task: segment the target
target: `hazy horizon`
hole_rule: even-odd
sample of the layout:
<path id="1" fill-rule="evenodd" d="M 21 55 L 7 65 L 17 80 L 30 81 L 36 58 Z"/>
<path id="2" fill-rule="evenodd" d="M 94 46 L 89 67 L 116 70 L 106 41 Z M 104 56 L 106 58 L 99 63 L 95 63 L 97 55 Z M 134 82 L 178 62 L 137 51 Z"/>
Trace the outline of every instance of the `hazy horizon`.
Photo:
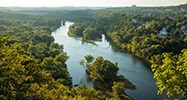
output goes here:
<path id="1" fill-rule="evenodd" d="M 154 6 L 174 6 L 183 4 L 187 4 L 187 0 L 156 0 L 158 1 L 152 0 L 129 0 L 131 1 L 123 0 L 102 0 L 98 1 L 92 0 L 59 0 L 0 0 L 0 7 L 71 7 L 69 6 L 74 7 L 123 7 L 135 5 L 140 6 L 145 6 L 149 7 Z"/>

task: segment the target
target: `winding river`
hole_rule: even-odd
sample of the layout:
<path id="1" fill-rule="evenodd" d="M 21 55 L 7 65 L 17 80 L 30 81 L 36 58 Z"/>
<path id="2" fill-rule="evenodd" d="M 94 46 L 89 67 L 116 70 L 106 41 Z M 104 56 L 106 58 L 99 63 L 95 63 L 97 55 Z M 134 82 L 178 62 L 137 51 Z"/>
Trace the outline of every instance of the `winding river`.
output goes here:
<path id="1" fill-rule="evenodd" d="M 63 44 L 64 46 L 64 51 L 67 52 L 67 53 L 70 58 L 67 62 L 68 69 L 73 79 L 73 84 L 84 84 L 89 87 L 93 87 L 93 85 L 86 74 L 84 69 L 79 63 L 80 60 L 84 58 L 84 56 L 90 54 L 94 56 L 95 58 L 99 56 L 103 56 L 104 58 L 109 60 L 113 62 L 118 62 L 119 72 L 119 74 L 123 75 L 127 78 L 136 86 L 136 90 L 125 90 L 128 95 L 132 97 L 136 100 L 163 100 L 164 96 L 157 95 L 157 90 L 158 90 L 155 84 L 155 80 L 153 78 L 153 73 L 148 69 L 147 69 L 145 64 L 139 59 L 130 55 L 130 54 L 114 51 L 110 44 L 106 40 L 104 34 L 102 37 L 102 41 L 100 42 L 96 41 L 97 46 L 91 44 L 85 43 L 83 44 L 80 40 L 80 38 L 73 38 L 68 36 L 67 34 L 69 26 L 73 24 L 73 22 L 66 22 L 66 25 L 59 28 L 55 31 L 51 33 L 54 38 L 56 43 Z"/>

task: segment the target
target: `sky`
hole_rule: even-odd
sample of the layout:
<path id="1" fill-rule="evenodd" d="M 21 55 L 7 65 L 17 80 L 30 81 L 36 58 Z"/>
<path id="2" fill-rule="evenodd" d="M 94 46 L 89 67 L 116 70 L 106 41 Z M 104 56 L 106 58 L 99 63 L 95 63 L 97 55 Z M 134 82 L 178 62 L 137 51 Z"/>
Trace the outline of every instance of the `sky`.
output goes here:
<path id="1" fill-rule="evenodd" d="M 19 6 L 22 7 L 57 7 L 70 6 L 74 6 L 78 7 L 82 6 L 91 7 L 122 7 L 134 5 L 141 6 L 171 6 L 183 4 L 187 4 L 187 0 L 0 0 L 0 6 L 3 7 Z"/>

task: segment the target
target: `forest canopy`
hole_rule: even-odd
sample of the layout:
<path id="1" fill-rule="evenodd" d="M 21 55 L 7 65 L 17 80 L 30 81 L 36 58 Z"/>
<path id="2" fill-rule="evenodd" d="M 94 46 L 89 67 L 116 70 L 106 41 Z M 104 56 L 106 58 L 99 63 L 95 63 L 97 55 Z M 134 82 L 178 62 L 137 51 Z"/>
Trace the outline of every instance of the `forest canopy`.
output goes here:
<path id="1" fill-rule="evenodd" d="M 85 87 L 86 86 L 80 86 L 76 88 L 72 88 L 72 79 L 67 69 L 66 61 L 69 59 L 68 55 L 63 50 L 63 46 L 53 42 L 54 40 L 50 33 L 60 26 L 62 20 L 67 20 L 75 22 L 75 24 L 71 26 L 68 35 L 74 37 L 80 37 L 83 42 L 86 42 L 90 40 L 101 40 L 101 35 L 105 35 L 108 41 L 121 51 L 131 53 L 142 58 L 151 64 L 150 68 L 154 74 L 158 88 L 159 88 L 158 93 L 161 94 L 165 92 L 170 97 L 176 99 L 183 99 L 187 98 L 187 72 L 186 57 L 187 41 L 187 5 L 180 5 L 182 6 L 162 7 L 135 7 L 113 8 L 109 8 L 97 10 L 86 9 L 84 10 L 40 10 L 32 9 L 29 11 L 23 9 L 18 11 L 9 9 L 5 10 L 0 10 L 0 83 L 0 99 L 61 99 L 65 100 L 74 99 L 87 99 L 91 98 L 101 100 L 109 98 L 101 95 L 101 91 Z M 94 80 L 99 80 L 104 82 L 110 78 L 102 71 L 96 69 L 101 67 L 114 74 L 116 74 L 118 70 L 117 65 L 101 57 L 96 58 L 96 62 L 90 63 L 94 60 L 92 57 L 86 56 L 87 61 L 86 66 L 90 65 L 90 77 Z M 111 99 L 119 98 L 125 85 L 126 84 L 112 82 L 113 97 Z"/>
<path id="2" fill-rule="evenodd" d="M 78 21 L 70 27 L 69 36 L 81 37 L 84 41 L 92 39 L 96 41 L 99 35 L 104 34 L 111 43 L 121 51 L 132 53 L 137 56 L 144 59 L 151 64 L 150 69 L 153 71 L 157 86 L 159 87 L 158 93 L 162 94 L 165 90 L 169 98 L 170 97 L 183 99 L 186 98 L 187 89 L 185 84 L 187 79 L 186 75 L 187 67 L 185 64 L 187 62 L 182 60 L 185 55 L 183 52 L 185 52 L 187 48 L 187 19 L 186 5 L 174 7 L 150 7 L 148 8 L 144 7 L 118 8 L 112 9 L 112 8 L 101 10 L 92 11 L 92 16 L 87 15 L 85 16 L 89 16 L 89 19 L 84 19 L 84 21 Z M 87 29 L 88 27 L 95 31 L 95 29 L 99 32 L 88 32 Z M 93 34 L 96 35 L 91 38 L 84 38 L 88 36 Z M 167 77 L 169 75 L 172 77 Z"/>

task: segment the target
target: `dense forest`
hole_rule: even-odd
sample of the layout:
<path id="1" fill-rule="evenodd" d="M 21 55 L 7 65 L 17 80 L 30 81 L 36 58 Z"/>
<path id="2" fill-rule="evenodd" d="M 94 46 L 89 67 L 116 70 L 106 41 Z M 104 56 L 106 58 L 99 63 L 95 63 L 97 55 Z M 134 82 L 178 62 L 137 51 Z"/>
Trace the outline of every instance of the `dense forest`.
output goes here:
<path id="1" fill-rule="evenodd" d="M 124 87 L 129 88 L 128 87 L 123 80 L 122 83 L 117 75 L 118 70 L 117 63 L 113 63 L 101 57 L 95 59 L 90 55 L 85 55 L 85 59 L 80 59 L 80 63 L 88 73 L 91 79 L 97 83 L 95 84 L 106 83 L 105 86 L 111 87 L 108 94 L 101 89 L 97 90 L 83 86 L 79 86 L 75 88 L 72 87 L 72 79 L 67 69 L 66 61 L 69 59 L 68 55 L 63 50 L 63 45 L 56 44 L 50 33 L 61 25 L 61 20 L 67 21 L 65 20 L 76 22 L 70 28 L 68 35 L 72 37 L 81 37 L 82 42 L 88 42 L 91 40 L 101 41 L 101 35 L 104 34 L 109 42 L 123 52 L 131 53 L 145 60 L 151 64 L 150 68 L 154 74 L 154 78 L 159 89 L 158 94 L 166 93 L 168 97 L 181 100 L 187 98 L 187 27 L 187 5 L 179 5 L 181 6 L 163 7 L 135 7 L 92 9 L 87 8 L 81 9 L 61 9 L 37 8 L 21 8 L 17 9 L 13 8 L 1 8 L 0 11 L 0 86 L 0 99 L 6 100 L 13 99 L 45 99 L 54 100 L 58 99 L 69 100 L 75 100 L 79 99 L 84 100 L 96 99 L 100 100 L 109 99 L 133 99 L 124 94 Z"/>
<path id="2" fill-rule="evenodd" d="M 68 72 L 66 62 L 69 58 L 67 54 L 63 50 L 63 46 L 56 43 L 54 43 L 54 39 L 51 35 L 52 30 L 53 31 L 61 25 L 60 20 L 56 18 L 34 15 L 21 14 L 13 12 L 2 11 L 0 14 L 1 18 L 0 19 L 0 65 L 0 100 L 8 100 L 13 99 L 20 100 L 24 99 L 33 100 L 33 99 L 40 100 L 86 100 L 95 99 L 99 100 L 112 99 L 133 99 L 124 94 L 123 88 L 125 88 L 124 81 L 118 82 L 114 81 L 110 84 L 113 88 L 109 89 L 108 95 L 104 95 L 103 91 L 97 90 L 84 86 L 73 87 L 72 82 L 72 78 Z M 108 63 L 113 64 L 109 60 Z M 133 89 L 135 87 L 132 85 Z M 118 73 L 116 72 L 114 75 Z M 100 75 L 97 77 L 101 77 Z"/>
<path id="3" fill-rule="evenodd" d="M 75 89 L 71 89 L 72 86 L 71 79 L 69 72 L 67 71 L 67 67 L 65 63 L 68 58 L 67 54 L 63 50 L 63 45 L 59 45 L 55 43 L 53 38 L 51 35 L 51 31 L 56 28 L 60 25 L 58 20 L 53 19 L 49 19 L 41 17 L 20 14 L 8 13 L 3 13 L 3 11 L 0 15 L 1 16 L 0 23 L 0 30 L 1 34 L 0 45 L 0 53 L 1 51 L 0 58 L 0 86 L 1 84 L 0 91 L 0 99 L 3 100 L 17 99 L 18 100 L 27 99 L 31 99 L 31 100 L 35 99 L 46 100 L 46 99 L 53 100 L 57 100 L 59 99 L 64 100 L 68 100 L 73 99 L 71 100 L 94 98 L 99 99 L 103 99 L 106 97 L 99 95 L 102 93 L 90 88 L 86 88 L 85 86 L 81 86 Z"/>
<path id="4" fill-rule="evenodd" d="M 154 72 L 154 78 L 156 79 L 156 83 L 159 89 L 158 94 L 161 94 L 166 91 L 168 97 L 178 98 L 183 99 L 187 97 L 187 68 L 186 64 L 187 42 L 187 11 L 185 6 L 177 7 L 155 8 L 138 8 L 134 7 L 130 8 L 121 8 L 101 10 L 92 12 L 93 14 L 90 20 L 86 20 L 86 22 L 79 22 L 75 24 L 70 27 L 69 36 L 76 36 L 81 37 L 83 42 L 91 39 L 96 40 L 100 40 L 97 38 L 101 38 L 101 33 L 107 36 L 108 40 L 122 51 L 132 53 L 137 56 L 142 58 L 148 62 L 149 62 L 153 65 L 149 68 Z"/>

